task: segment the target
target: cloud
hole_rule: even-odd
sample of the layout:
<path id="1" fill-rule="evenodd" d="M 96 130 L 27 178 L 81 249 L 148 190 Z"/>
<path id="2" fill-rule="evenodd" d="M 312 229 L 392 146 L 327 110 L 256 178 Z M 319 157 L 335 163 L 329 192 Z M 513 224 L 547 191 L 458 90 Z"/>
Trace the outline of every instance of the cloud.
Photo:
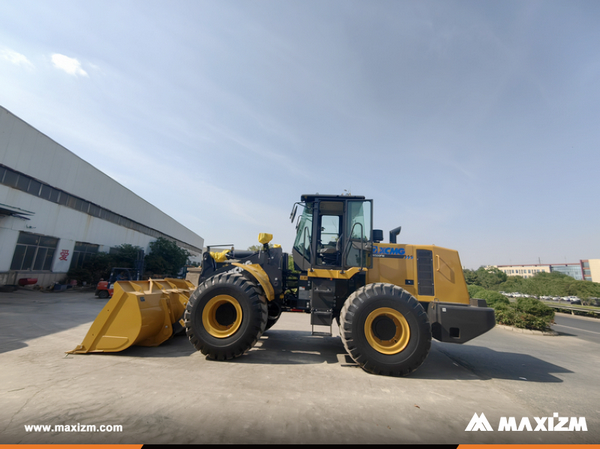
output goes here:
<path id="1" fill-rule="evenodd" d="M 20 66 L 31 67 L 32 69 L 33 64 L 29 61 L 27 57 L 19 53 L 7 48 L 0 48 L 0 58 L 4 59 L 13 64 Z"/>
<path id="2" fill-rule="evenodd" d="M 64 71 L 69 74 L 75 76 L 81 75 L 82 76 L 88 76 L 87 72 L 81 68 L 81 63 L 77 59 L 68 57 L 64 55 L 58 54 L 52 54 L 52 61 L 55 67 L 59 69 Z"/>

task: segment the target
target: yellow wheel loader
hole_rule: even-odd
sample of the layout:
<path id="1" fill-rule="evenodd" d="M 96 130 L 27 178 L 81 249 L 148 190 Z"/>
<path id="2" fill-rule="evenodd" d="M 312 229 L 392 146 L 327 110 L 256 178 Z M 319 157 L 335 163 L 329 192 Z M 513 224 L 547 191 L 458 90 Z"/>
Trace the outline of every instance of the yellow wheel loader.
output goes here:
<path id="1" fill-rule="evenodd" d="M 258 235 L 263 248 L 256 252 L 228 250 L 217 252 L 205 251 L 196 289 L 190 282 L 170 280 L 117 283 L 114 296 L 93 324 L 83 343 L 71 352 L 76 353 L 119 351 L 133 344 L 152 346 L 162 343 L 182 325 L 191 343 L 209 359 L 226 360 L 240 356 L 253 347 L 265 330 L 273 326 L 284 311 L 303 311 L 309 313 L 313 332 L 316 325 L 330 329 L 335 321 L 339 326 L 341 340 L 349 355 L 367 372 L 393 376 L 407 375 L 419 367 L 427 357 L 432 337 L 442 342 L 463 343 L 488 331 L 495 326 L 494 311 L 482 300 L 470 300 L 457 251 L 434 246 L 409 245 L 395 243 L 400 227 L 390 231 L 389 243 L 383 243 L 383 231 L 373 229 L 373 201 L 361 196 L 317 195 L 303 195 L 293 208 L 291 218 L 293 223 L 299 206 L 304 208 L 297 222 L 297 232 L 292 252 L 294 270 L 288 266 L 289 256 L 277 245 L 270 247 L 271 234 Z"/>

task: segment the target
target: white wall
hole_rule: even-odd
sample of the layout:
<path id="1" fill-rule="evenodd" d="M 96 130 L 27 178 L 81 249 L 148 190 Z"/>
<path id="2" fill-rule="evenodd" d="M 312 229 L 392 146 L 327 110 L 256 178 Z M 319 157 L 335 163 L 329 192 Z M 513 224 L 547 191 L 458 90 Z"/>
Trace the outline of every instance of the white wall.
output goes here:
<path id="1" fill-rule="evenodd" d="M 204 243 L 202 238 L 91 165 L 0 106 L 0 163 L 33 177 L 54 187 L 80 197 L 154 229 L 201 249 Z M 28 201 L 24 200 L 23 205 L 8 202 L 4 203 L 31 211 L 26 205 Z M 80 226 L 82 217 L 76 219 Z"/>
<path id="2" fill-rule="evenodd" d="M 49 185 L 95 204 L 199 249 L 203 249 L 204 239 L 179 223 L 155 207 L 0 106 L 0 163 L 14 170 L 25 174 Z M 33 212 L 29 220 L 8 216 L 0 216 L 0 284 L 12 283 L 10 267 L 20 231 L 59 238 L 54 258 L 52 272 L 36 273 L 32 277 L 48 278 L 46 282 L 54 282 L 58 276 L 68 271 L 76 241 L 100 245 L 100 251 L 106 252 L 111 248 L 125 243 L 141 247 L 148 253 L 150 242 L 154 241 L 155 237 L 113 223 L 4 185 L 0 184 L 0 203 Z M 63 250 L 70 252 L 67 260 L 60 260 L 60 255 Z M 201 261 L 200 252 L 192 254 L 191 261 Z M 18 278 L 25 277 L 27 273 L 20 272 Z"/>
<path id="3" fill-rule="evenodd" d="M 102 245 L 101 251 L 107 252 L 110 248 L 126 243 L 143 248 L 148 253 L 150 244 L 155 238 L 137 231 L 120 226 L 61 205 L 56 204 L 9 187 L 0 185 L 0 203 L 11 205 L 36 213 L 28 220 L 12 217 L 0 218 L 0 272 L 9 270 L 18 236 L 20 231 L 61 238 L 57 252 L 66 248 L 71 256 L 76 241 Z M 62 266 L 56 265 L 56 260 L 52 271 L 68 272 L 68 263 L 64 271 Z M 194 254 L 197 258 L 200 254 Z"/>

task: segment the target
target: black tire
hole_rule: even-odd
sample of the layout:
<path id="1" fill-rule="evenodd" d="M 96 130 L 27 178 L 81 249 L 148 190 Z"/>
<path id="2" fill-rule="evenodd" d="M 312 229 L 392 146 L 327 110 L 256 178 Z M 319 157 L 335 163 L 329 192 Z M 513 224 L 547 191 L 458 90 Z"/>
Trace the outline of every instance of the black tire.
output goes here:
<path id="1" fill-rule="evenodd" d="M 268 302 L 268 314 L 267 323 L 265 331 L 269 329 L 277 322 L 281 315 L 282 311 L 281 305 L 274 301 Z"/>
<path id="2" fill-rule="evenodd" d="M 109 297 L 109 293 L 108 290 L 102 290 L 98 291 L 98 297 L 101 299 L 105 299 Z"/>
<path id="3" fill-rule="evenodd" d="M 227 360 L 241 355 L 248 350 L 253 347 L 264 331 L 267 323 L 267 305 L 266 300 L 255 283 L 237 273 L 222 273 L 206 280 L 200 285 L 191 296 L 184 314 L 186 333 L 193 346 L 209 358 L 216 360 Z"/>
<path id="4" fill-rule="evenodd" d="M 347 351 L 354 361 L 369 373 L 392 376 L 404 376 L 416 370 L 425 360 L 431 346 L 431 327 L 426 312 L 418 301 L 408 292 L 395 285 L 383 283 L 373 283 L 359 289 L 348 297 L 341 311 L 340 336 Z"/>

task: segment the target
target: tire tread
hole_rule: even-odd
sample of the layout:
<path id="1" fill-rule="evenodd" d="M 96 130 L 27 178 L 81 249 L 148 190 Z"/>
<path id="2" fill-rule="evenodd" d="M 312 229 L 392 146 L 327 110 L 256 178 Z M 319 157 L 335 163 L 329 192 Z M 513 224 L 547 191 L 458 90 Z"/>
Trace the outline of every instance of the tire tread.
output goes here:
<path id="1" fill-rule="evenodd" d="M 431 345 L 431 331 L 426 333 L 425 349 L 407 364 L 395 367 L 382 366 L 371 359 L 361 348 L 352 332 L 353 322 L 359 309 L 363 307 L 369 302 L 380 296 L 396 297 L 406 305 L 416 318 L 419 327 L 429 327 L 429 322 L 426 312 L 418 301 L 407 291 L 395 285 L 386 283 L 371 283 L 357 290 L 348 297 L 343 306 L 340 315 L 340 334 L 344 347 L 353 360 L 369 373 L 390 376 L 405 376 L 416 370 L 423 363 L 427 356 Z"/>
<path id="2" fill-rule="evenodd" d="M 267 309 L 266 300 L 255 283 L 238 273 L 222 273 L 208 279 L 199 285 L 190 298 L 184 314 L 186 333 L 190 341 L 195 348 L 210 359 L 223 361 L 232 359 L 240 356 L 254 346 L 266 328 L 267 320 Z M 229 347 L 215 348 L 201 338 L 198 331 L 194 329 L 192 315 L 195 311 L 195 305 L 207 290 L 220 286 L 230 286 L 244 293 L 249 301 L 249 306 L 255 313 L 258 318 L 250 322 L 250 327 L 241 340 L 237 341 L 235 345 Z"/>

